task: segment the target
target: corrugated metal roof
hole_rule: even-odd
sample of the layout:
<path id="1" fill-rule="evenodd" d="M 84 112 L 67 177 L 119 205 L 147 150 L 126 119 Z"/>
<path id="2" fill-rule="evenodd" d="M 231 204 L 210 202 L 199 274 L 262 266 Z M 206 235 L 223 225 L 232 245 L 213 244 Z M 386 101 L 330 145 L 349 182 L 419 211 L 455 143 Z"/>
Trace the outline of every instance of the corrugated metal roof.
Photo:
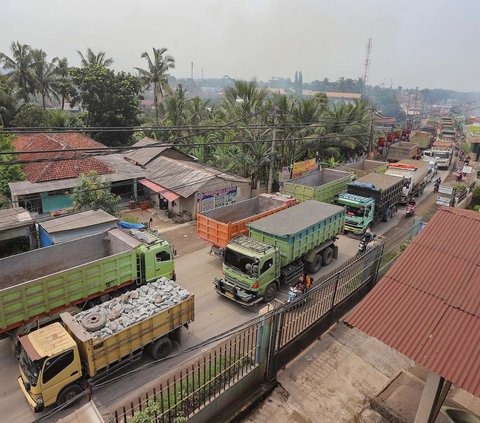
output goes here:
<path id="1" fill-rule="evenodd" d="M 125 157 L 129 160 L 140 165 L 140 166 L 144 166 L 156 157 L 162 153 L 166 149 L 170 147 L 158 146 L 156 147 L 151 147 L 134 150 L 126 154 Z M 148 137 L 144 137 L 132 146 L 137 147 L 153 146 L 158 143 L 160 142 Z"/>
<path id="2" fill-rule="evenodd" d="M 437 211 L 428 224 L 375 287 L 359 305 L 345 319 L 347 323 L 382 341 L 432 371 L 451 381 L 454 385 L 480 397 L 480 212 L 444 207 Z"/>
<path id="3" fill-rule="evenodd" d="M 23 208 L 18 207 L 0 210 L 0 230 L 6 230 L 18 227 L 27 226 L 33 223 L 33 219 L 29 212 Z"/>
<path id="4" fill-rule="evenodd" d="M 50 234 L 66 231 L 98 225 L 106 223 L 119 221 L 118 219 L 105 211 L 101 209 L 96 210 L 90 210 L 61 217 L 45 221 L 39 224 Z"/>
<path id="5" fill-rule="evenodd" d="M 241 177 L 226 173 L 214 168 L 195 162 L 177 160 L 161 156 L 156 158 L 146 166 L 147 174 L 147 179 L 156 183 L 180 195 L 181 197 L 186 198 L 198 191 L 208 182 L 217 178 L 234 182 L 250 182 L 249 180 Z"/>

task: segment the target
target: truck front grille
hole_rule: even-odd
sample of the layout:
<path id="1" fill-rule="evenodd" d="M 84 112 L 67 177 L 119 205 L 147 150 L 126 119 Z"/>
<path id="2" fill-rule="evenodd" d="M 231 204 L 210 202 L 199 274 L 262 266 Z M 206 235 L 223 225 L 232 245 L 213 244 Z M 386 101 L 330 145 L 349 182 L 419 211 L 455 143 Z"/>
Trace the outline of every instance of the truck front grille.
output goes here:
<path id="1" fill-rule="evenodd" d="M 238 280 L 228 275 L 225 275 L 225 277 L 226 281 L 232 284 L 240 287 L 244 289 L 249 290 L 250 288 L 250 286 L 246 283 Z"/>

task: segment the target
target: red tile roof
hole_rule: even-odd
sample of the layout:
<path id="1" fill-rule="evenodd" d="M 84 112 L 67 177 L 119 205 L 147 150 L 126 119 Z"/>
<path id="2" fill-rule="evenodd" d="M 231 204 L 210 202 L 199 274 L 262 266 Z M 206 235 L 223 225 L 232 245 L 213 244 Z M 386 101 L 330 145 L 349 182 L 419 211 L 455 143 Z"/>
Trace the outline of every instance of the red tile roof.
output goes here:
<path id="1" fill-rule="evenodd" d="M 71 178 L 75 178 L 82 174 L 90 171 L 94 171 L 98 174 L 108 174 L 115 171 L 106 164 L 94 158 L 80 158 L 76 159 L 39 162 L 25 164 L 23 168 L 27 178 L 30 182 L 41 182 Z M 65 133 L 61 134 L 46 134 L 20 135 L 15 138 L 13 142 L 16 151 L 34 151 L 63 150 L 83 148 L 107 148 L 102 144 L 97 142 L 87 136 L 76 133 Z M 47 152 L 38 154 L 28 153 L 19 155 L 19 160 L 49 159 L 71 157 L 82 154 L 77 152 L 66 152 Z"/>
<path id="2" fill-rule="evenodd" d="M 347 323 L 378 339 L 434 372 L 474 395 L 480 396 L 480 212 L 443 207 L 432 218 L 424 229 L 370 293 L 345 319 Z"/>

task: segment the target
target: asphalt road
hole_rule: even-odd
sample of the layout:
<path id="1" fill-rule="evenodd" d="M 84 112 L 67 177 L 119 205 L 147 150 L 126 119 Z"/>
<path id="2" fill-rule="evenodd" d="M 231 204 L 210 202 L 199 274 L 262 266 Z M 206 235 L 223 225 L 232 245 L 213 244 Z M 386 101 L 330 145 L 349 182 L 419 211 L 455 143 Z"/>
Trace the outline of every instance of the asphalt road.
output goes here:
<path id="1" fill-rule="evenodd" d="M 107 386 L 100 388 L 94 392 L 95 403 L 101 408 L 112 408 L 117 404 L 122 404 L 125 397 L 135 391 L 141 393 L 152 379 L 167 372 L 182 362 L 186 361 L 202 350 L 198 350 L 182 355 L 182 350 L 192 347 L 212 337 L 229 330 L 257 316 L 264 311 L 266 306 L 262 304 L 250 308 L 246 308 L 218 295 L 214 289 L 212 282 L 215 277 L 221 277 L 221 260 L 208 254 L 209 248 L 203 248 L 178 258 L 176 262 L 177 282 L 183 287 L 195 294 L 195 322 L 190 325 L 189 329 L 183 331 L 181 346 L 177 346 L 176 356 L 152 367 L 141 369 L 152 360 L 147 356 L 126 368 L 123 373 L 134 372 Z M 48 413 L 34 414 L 29 408 L 17 383 L 18 371 L 18 363 L 12 354 L 8 340 L 0 340 L 0 347 L 0 406 L 2 422 L 29 423 Z M 315 280 L 321 275 L 329 272 L 357 253 L 358 239 L 341 235 L 337 243 L 339 250 L 339 257 L 314 276 Z M 373 229 L 378 234 L 383 234 L 405 221 L 404 209 L 400 207 L 398 212 L 390 222 L 381 223 Z M 433 184 L 429 183 L 424 194 L 417 202 L 423 202 L 433 191 Z M 56 421 L 63 415 L 69 413 L 65 411 L 44 420 L 51 422 Z M 276 298 L 281 301 L 287 301 L 286 288 Z M 444 179 L 448 176 L 448 171 L 441 171 L 440 176 Z"/>

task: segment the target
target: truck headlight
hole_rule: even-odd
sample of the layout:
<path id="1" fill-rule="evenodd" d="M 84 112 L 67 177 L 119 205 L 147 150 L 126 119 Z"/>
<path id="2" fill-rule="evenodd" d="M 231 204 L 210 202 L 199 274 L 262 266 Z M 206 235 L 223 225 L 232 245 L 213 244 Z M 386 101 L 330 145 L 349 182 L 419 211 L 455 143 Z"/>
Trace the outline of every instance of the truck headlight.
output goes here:
<path id="1" fill-rule="evenodd" d="M 42 405 L 43 405 L 43 399 L 42 394 L 34 394 L 30 393 L 30 394 L 32 398 L 37 404 Z"/>

